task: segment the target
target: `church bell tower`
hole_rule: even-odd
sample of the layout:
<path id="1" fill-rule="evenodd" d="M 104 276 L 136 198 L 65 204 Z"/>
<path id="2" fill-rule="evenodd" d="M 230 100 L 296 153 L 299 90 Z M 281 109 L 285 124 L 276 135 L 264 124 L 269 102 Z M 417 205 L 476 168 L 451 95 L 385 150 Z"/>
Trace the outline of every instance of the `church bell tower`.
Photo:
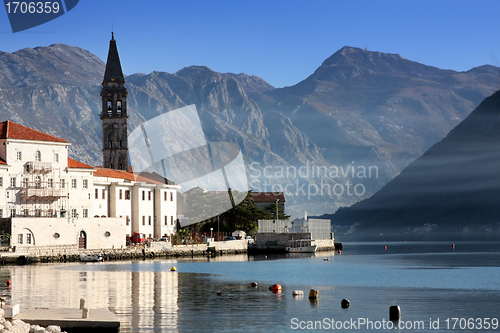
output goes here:
<path id="1" fill-rule="evenodd" d="M 128 117 L 127 110 L 127 91 L 125 87 L 125 82 L 116 45 L 116 41 L 112 32 L 112 37 L 110 41 L 108 55 L 101 93 L 102 103 L 102 110 L 100 116 L 102 121 L 103 133 L 103 167 L 106 168 L 122 170 L 128 170 L 128 162 L 127 121 Z"/>

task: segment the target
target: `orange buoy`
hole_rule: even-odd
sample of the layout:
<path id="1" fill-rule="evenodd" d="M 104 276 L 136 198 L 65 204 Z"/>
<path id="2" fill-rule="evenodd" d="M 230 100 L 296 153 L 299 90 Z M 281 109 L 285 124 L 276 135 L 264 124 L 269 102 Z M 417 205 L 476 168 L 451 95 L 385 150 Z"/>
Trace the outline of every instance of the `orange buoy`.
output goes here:
<path id="1" fill-rule="evenodd" d="M 339 248 L 338 253 L 339 254 L 341 254 L 341 250 Z"/>
<path id="2" fill-rule="evenodd" d="M 309 295 L 309 299 L 318 299 L 319 293 L 319 291 L 314 289 L 311 289 Z"/>
<path id="3" fill-rule="evenodd" d="M 277 284 L 275 284 L 269 287 L 269 288 L 272 292 L 276 293 L 281 292 L 282 288 L 281 285 Z"/>
<path id="4" fill-rule="evenodd" d="M 455 244 L 453 242 L 452 247 L 453 248 L 455 248 Z"/>
<path id="5" fill-rule="evenodd" d="M 9 280 L 7 280 L 6 283 L 7 286 L 10 286 L 11 285 L 11 281 Z"/>
<path id="6" fill-rule="evenodd" d="M 384 250 L 387 250 L 387 246 L 384 246 Z"/>

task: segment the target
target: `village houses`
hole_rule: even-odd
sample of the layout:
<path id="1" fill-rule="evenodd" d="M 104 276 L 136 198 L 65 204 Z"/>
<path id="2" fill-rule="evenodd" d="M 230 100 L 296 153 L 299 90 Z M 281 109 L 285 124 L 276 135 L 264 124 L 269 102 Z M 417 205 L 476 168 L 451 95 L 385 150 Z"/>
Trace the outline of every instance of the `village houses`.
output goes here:
<path id="1" fill-rule="evenodd" d="M 28 252 L 42 249 L 60 252 L 79 249 L 108 249 L 125 247 L 127 238 L 135 233 L 144 234 L 146 238 L 158 239 L 169 236 L 176 232 L 177 220 L 177 191 L 180 187 L 155 174 L 130 172 L 128 164 L 126 89 L 115 40 L 112 35 L 101 94 L 102 102 L 101 118 L 103 123 L 103 166 L 95 167 L 68 157 L 69 141 L 8 121 L 0 122 L 0 231 L 4 245 L 7 241 L 16 251 Z"/>

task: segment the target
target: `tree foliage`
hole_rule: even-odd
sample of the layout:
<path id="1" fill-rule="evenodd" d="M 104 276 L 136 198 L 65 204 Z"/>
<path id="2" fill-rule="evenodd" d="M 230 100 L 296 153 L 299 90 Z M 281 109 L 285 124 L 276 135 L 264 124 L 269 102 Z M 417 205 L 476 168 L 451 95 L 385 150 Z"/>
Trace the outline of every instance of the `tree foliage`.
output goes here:
<path id="1" fill-rule="evenodd" d="M 274 217 L 268 211 L 258 208 L 251 197 L 249 192 L 243 201 L 242 201 L 232 209 L 228 210 L 223 213 L 204 222 L 200 226 L 200 231 L 209 231 L 211 227 L 216 230 L 217 226 L 217 222 L 219 222 L 219 230 L 227 232 L 238 230 L 242 230 L 251 235 L 255 235 L 257 228 L 257 221 L 260 219 L 271 219 Z"/>

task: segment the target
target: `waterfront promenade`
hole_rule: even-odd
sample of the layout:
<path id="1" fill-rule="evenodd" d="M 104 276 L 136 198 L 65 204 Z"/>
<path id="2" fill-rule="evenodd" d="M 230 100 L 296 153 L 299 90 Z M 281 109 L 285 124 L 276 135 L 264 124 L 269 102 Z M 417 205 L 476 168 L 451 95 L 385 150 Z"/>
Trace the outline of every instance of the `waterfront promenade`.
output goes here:
<path id="1" fill-rule="evenodd" d="M 18 248 L 13 251 L 6 251 L 0 252 L 0 262 L 2 265 L 9 264 L 24 264 L 44 262 L 73 262 L 80 261 L 80 255 L 100 255 L 106 261 L 138 259 L 148 259 L 178 257 L 186 257 L 212 255 L 237 254 L 246 253 L 248 248 L 247 240 L 232 240 L 234 241 L 213 242 L 209 244 L 200 244 L 184 245 L 166 246 L 160 242 L 156 242 L 149 245 L 130 246 L 125 248 L 115 249 L 92 249 L 84 250 L 71 247 L 38 247 L 34 246 L 30 247 Z"/>
<path id="2" fill-rule="evenodd" d="M 170 243 L 160 242 L 156 242 L 117 249 L 79 249 L 75 247 L 50 247 L 46 246 L 40 247 L 35 246 L 20 248 L 16 248 L 15 251 L 0 251 L 0 264 L 4 265 L 11 264 L 25 264 L 45 262 L 76 262 L 81 261 L 80 255 L 89 255 L 93 256 L 100 255 L 106 261 L 141 259 L 170 258 L 202 256 L 212 256 L 232 254 L 242 254 L 248 252 L 248 243 L 246 239 L 239 240 L 224 241 L 187 245 L 177 245 L 171 246 Z M 318 251 L 330 251 L 334 249 L 334 245 L 333 240 L 322 240 L 322 243 L 318 241 Z"/>

